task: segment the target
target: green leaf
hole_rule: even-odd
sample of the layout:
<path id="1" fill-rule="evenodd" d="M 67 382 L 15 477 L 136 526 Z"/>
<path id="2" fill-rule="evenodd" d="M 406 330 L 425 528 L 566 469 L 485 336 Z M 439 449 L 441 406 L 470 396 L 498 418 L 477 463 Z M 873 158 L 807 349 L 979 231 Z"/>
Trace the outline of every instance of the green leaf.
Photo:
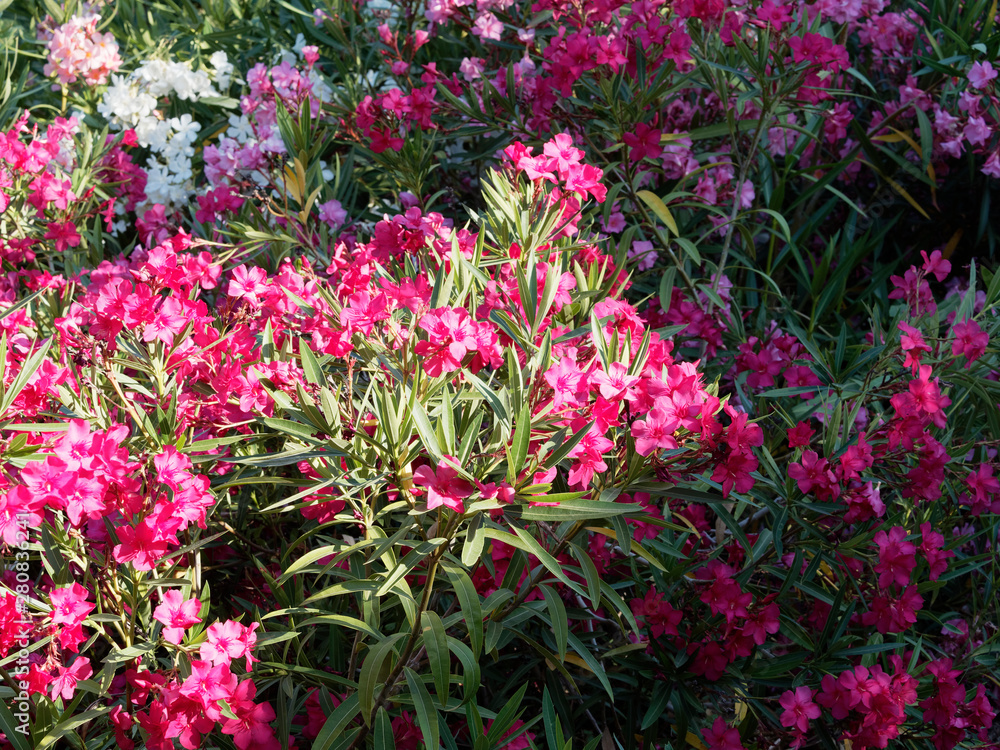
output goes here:
<path id="1" fill-rule="evenodd" d="M 366 724 L 371 724 L 373 707 L 377 686 L 384 680 L 391 668 L 391 663 L 387 665 L 386 661 L 393 653 L 393 645 L 407 634 L 397 633 L 370 647 L 361 669 L 358 688 L 359 708 Z"/>
<path id="2" fill-rule="evenodd" d="M 403 671 L 414 702 L 414 706 L 417 714 L 417 721 L 424 739 L 426 748 L 438 748 L 440 743 L 439 736 L 438 713 L 433 704 L 431 697 L 419 675 L 407 666 Z"/>
<path id="3" fill-rule="evenodd" d="M 524 463 L 527 456 L 529 446 L 531 429 L 531 407 L 529 402 L 525 401 L 519 413 L 512 441 L 507 450 L 508 461 L 507 480 L 511 485 L 515 484 L 518 475 L 524 467 Z"/>
<path id="4" fill-rule="evenodd" d="M 439 701 L 443 706 L 448 703 L 450 680 L 450 652 L 444 626 L 437 612 L 427 610 L 422 614 L 423 632 L 423 641 L 434 680 Z"/>
<path id="5" fill-rule="evenodd" d="M 303 628 L 311 625 L 326 624 L 333 624 L 356 630 L 369 636 L 377 641 L 381 641 L 384 637 L 376 630 L 372 628 L 364 622 L 356 618 L 345 615 L 333 614 L 323 614 L 308 619 L 298 624 L 298 627 Z"/>
<path id="6" fill-rule="evenodd" d="M 599 519 L 625 515 L 634 515 L 646 512 L 641 505 L 633 503 L 619 503 L 596 500 L 580 499 L 571 499 L 552 506 L 539 505 L 526 507 L 521 512 L 521 519 L 532 521 L 557 521 Z M 548 496 L 538 496 L 539 501 L 547 501 Z"/>
<path id="7" fill-rule="evenodd" d="M 395 742 L 390 719 L 388 713 L 384 707 L 380 707 L 377 712 L 372 733 L 375 750 L 395 750 L 396 744 Z"/>
<path id="8" fill-rule="evenodd" d="M 568 639 L 568 619 L 564 603 L 561 598 L 550 586 L 539 586 L 546 603 L 556 641 L 557 650 L 560 660 L 565 661 Z"/>
<path id="9" fill-rule="evenodd" d="M 0 701 L 0 730 L 6 735 L 7 741 L 11 743 L 16 750 L 31 750 L 28 737 L 29 735 L 21 732 L 9 705 L 13 705 L 13 700 L 6 700 Z"/>
<path id="10" fill-rule="evenodd" d="M 672 292 L 677 271 L 676 266 L 671 266 L 665 270 L 661 279 L 658 292 L 659 299 L 662 311 L 666 313 L 670 308 Z"/>
<path id="11" fill-rule="evenodd" d="M 91 709 L 64 719 L 43 737 L 35 747 L 35 750 L 45 750 L 55 744 L 74 729 L 102 716 L 111 710 L 110 706 L 97 709 Z"/>
<path id="12" fill-rule="evenodd" d="M 299 340 L 299 348 L 302 368 L 308 382 L 317 385 L 321 386 L 325 385 L 325 376 L 319 361 L 308 345 L 305 339 L 300 337 Z"/>
<path id="13" fill-rule="evenodd" d="M 525 682 L 516 693 L 511 696 L 497 715 L 487 734 L 487 738 L 491 746 L 495 746 L 511 727 L 517 719 L 518 711 L 521 707 L 529 683 Z"/>
<path id="14" fill-rule="evenodd" d="M 557 715 L 550 695 L 548 685 L 543 689 L 542 710 L 543 725 L 549 750 L 563 750 L 564 740 L 561 723 Z"/>
<path id="15" fill-rule="evenodd" d="M 542 547 L 536 539 L 519 527 L 513 526 L 516 536 L 496 529 L 486 529 L 485 532 L 489 537 L 503 542 L 534 555 L 548 571 L 565 585 L 580 594 L 585 595 L 581 588 L 567 577 L 558 561 Z"/>
<path id="16" fill-rule="evenodd" d="M 302 569 L 323 558 L 330 555 L 336 555 L 343 549 L 343 545 L 325 545 L 311 550 L 293 562 L 284 569 L 284 573 L 277 579 L 278 584 L 283 584 Z"/>
<path id="17" fill-rule="evenodd" d="M 410 399 L 410 413 L 419 436 L 425 448 L 437 464 L 440 463 L 443 455 L 433 428 L 432 427 L 422 404 L 417 400 L 414 392 Z"/>
<path id="18" fill-rule="evenodd" d="M 462 549 L 461 558 L 463 564 L 471 568 L 479 561 L 483 551 L 485 542 L 485 537 L 481 530 L 481 526 L 483 519 L 483 512 L 476 512 L 471 517 L 468 524 L 466 534 L 466 539 Z"/>
<path id="19" fill-rule="evenodd" d="M 582 440 L 590 430 L 593 425 L 587 424 L 578 431 L 568 440 L 564 440 L 550 453 L 544 458 L 543 467 L 546 470 L 550 469 L 564 459 Z M 604 340 L 602 336 L 600 340 Z"/>
<path id="20" fill-rule="evenodd" d="M 3 394 L 2 402 L 0 402 L 0 418 L 4 415 L 26 386 L 30 379 L 40 367 L 52 343 L 52 339 L 48 339 L 25 360 L 20 370 L 8 389 L 3 389 L 0 385 L 0 390 Z"/>
<path id="21" fill-rule="evenodd" d="M 359 712 L 360 708 L 358 693 L 354 693 L 339 705 L 329 716 L 313 743 L 312 750 L 331 750 L 335 742 L 339 740 L 347 726 Z"/>
<path id="22" fill-rule="evenodd" d="M 670 230 L 676 238 L 680 235 L 678 226 L 670 211 L 660 198 L 649 190 L 641 190 L 636 194 L 656 215 Z"/>
<path id="23" fill-rule="evenodd" d="M 512 427 L 510 410 L 505 405 L 491 387 L 477 376 L 466 370 L 463 374 L 466 380 L 471 383 L 489 404 L 500 424 L 503 430 L 503 434 L 504 440 L 509 435 Z"/>
<path id="24" fill-rule="evenodd" d="M 484 637 L 483 628 L 483 616 L 482 607 L 479 595 L 468 574 L 460 568 L 445 564 L 441 564 L 454 589 L 468 630 L 473 653 L 478 657 L 482 650 Z"/>
<path id="25" fill-rule="evenodd" d="M 577 545 L 572 543 L 568 543 L 568 548 L 580 564 L 581 570 L 586 582 L 590 601 L 592 606 L 595 610 L 599 608 L 600 604 L 601 590 L 601 581 L 599 572 L 588 552 Z"/>
<path id="26" fill-rule="evenodd" d="M 408 552 L 400 562 L 392 569 L 376 591 L 376 596 L 380 597 L 386 594 L 407 574 L 417 565 L 425 559 L 435 550 L 443 544 L 448 543 L 446 538 L 436 538 L 421 543 Z"/>
<path id="27" fill-rule="evenodd" d="M 258 420 L 267 426 L 282 434 L 292 436 L 307 443 L 318 445 L 323 443 L 313 436 L 318 430 L 314 427 L 287 419 L 267 417 L 259 417 Z"/>
<path id="28" fill-rule="evenodd" d="M 471 701 L 474 705 L 476 695 L 481 681 L 481 672 L 478 660 L 468 646 L 460 640 L 449 636 L 447 640 L 450 649 L 463 665 L 463 687 L 464 693 L 463 704 Z"/>
<path id="29" fill-rule="evenodd" d="M 628 535 L 623 535 L 629 545 L 629 552 L 637 555 L 645 560 L 654 567 L 661 571 L 667 570 L 660 561 L 648 550 Z M 607 536 L 622 544 L 619 540 L 623 537 L 615 530 L 609 529 L 602 527 L 589 527 L 588 525 L 587 530 Z"/>

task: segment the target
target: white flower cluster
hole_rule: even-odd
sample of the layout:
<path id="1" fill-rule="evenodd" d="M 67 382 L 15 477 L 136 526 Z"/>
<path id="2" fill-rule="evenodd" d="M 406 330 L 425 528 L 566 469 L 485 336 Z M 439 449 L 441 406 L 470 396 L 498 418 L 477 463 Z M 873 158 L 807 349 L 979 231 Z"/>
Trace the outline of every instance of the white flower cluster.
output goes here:
<path id="1" fill-rule="evenodd" d="M 169 60 L 148 60 L 127 76 L 115 75 L 97 110 L 115 128 L 134 128 L 140 145 L 152 151 L 146 165 L 148 177 L 146 188 L 147 205 L 162 204 L 169 208 L 187 203 L 193 190 L 192 158 L 195 152 L 194 145 L 201 126 L 189 114 L 168 118 L 158 109 L 160 98 L 174 96 L 180 100 L 195 101 L 227 91 L 232 78 L 233 68 L 224 52 L 218 51 L 210 57 L 211 71 L 191 69 L 191 64 Z"/>

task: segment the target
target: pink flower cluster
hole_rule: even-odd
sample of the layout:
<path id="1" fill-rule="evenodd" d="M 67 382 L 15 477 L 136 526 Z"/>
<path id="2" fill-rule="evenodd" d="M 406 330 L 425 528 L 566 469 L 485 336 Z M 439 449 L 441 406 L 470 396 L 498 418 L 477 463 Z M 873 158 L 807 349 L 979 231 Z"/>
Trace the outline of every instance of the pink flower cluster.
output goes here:
<path id="1" fill-rule="evenodd" d="M 109 74 L 117 72 L 122 63 L 118 45 L 111 33 L 101 33 L 96 30 L 101 18 L 97 13 L 85 11 L 82 15 L 73 16 L 65 23 L 50 30 L 42 25 L 40 38 L 46 42 L 47 62 L 44 68 L 45 75 L 56 77 L 62 85 L 73 84 L 81 77 L 90 87 L 106 84 Z"/>

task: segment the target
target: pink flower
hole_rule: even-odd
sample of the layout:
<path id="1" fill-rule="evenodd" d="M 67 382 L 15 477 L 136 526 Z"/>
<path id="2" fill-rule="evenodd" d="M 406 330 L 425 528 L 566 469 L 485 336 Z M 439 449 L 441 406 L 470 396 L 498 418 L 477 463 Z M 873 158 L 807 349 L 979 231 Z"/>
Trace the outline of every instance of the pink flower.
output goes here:
<path id="1" fill-rule="evenodd" d="M 66 700 L 71 700 L 75 693 L 78 681 L 87 679 L 94 673 L 89 659 L 78 655 L 71 667 L 59 666 L 57 674 L 50 684 L 50 694 L 53 701 L 60 697 Z"/>
<path id="2" fill-rule="evenodd" d="M 85 600 L 90 596 L 90 592 L 78 583 L 73 583 L 70 587 L 54 589 L 50 592 L 50 601 L 53 607 L 52 620 L 53 624 L 63 624 L 71 626 L 76 626 L 83 622 L 96 605 Z"/>
<path id="3" fill-rule="evenodd" d="M 245 299 L 254 307 L 260 307 L 259 294 L 263 294 L 267 288 L 267 275 L 264 269 L 256 266 L 248 269 L 244 263 L 233 270 L 233 277 L 228 286 L 227 294 L 238 299 Z"/>
<path id="4" fill-rule="evenodd" d="M 117 531 L 121 543 L 115 546 L 113 552 L 115 560 L 120 563 L 131 562 L 136 570 L 145 571 L 152 570 L 161 559 L 165 557 L 170 546 L 177 542 L 174 534 L 183 521 L 173 516 L 172 510 L 168 507 L 156 515 L 145 518 L 135 526 L 123 525 Z"/>
<path id="5" fill-rule="evenodd" d="M 923 337 L 922 332 L 905 322 L 901 321 L 897 325 L 901 333 L 901 344 L 902 348 L 906 354 L 903 363 L 904 367 L 911 367 L 915 375 L 918 371 L 922 354 L 931 351 L 931 347 L 927 345 Z"/>
<path id="6" fill-rule="evenodd" d="M 788 445 L 790 449 L 808 446 L 812 437 L 816 431 L 806 422 L 801 421 L 788 431 Z"/>
<path id="7" fill-rule="evenodd" d="M 178 451 L 174 445 L 167 445 L 160 454 L 154 457 L 154 466 L 157 472 L 157 481 L 162 482 L 174 490 L 178 490 L 181 484 L 190 481 L 191 477 L 188 470 L 193 466 L 189 457 Z"/>
<path id="8" fill-rule="evenodd" d="M 984 89 L 997 77 L 998 73 L 989 62 L 980 63 L 978 62 L 972 65 L 967 76 L 969 81 L 972 86 L 980 90 Z"/>
<path id="9" fill-rule="evenodd" d="M 972 318 L 953 325 L 952 332 L 955 338 L 953 343 L 952 352 L 954 356 L 964 355 L 967 359 L 965 368 L 969 369 L 972 362 L 979 358 L 984 354 L 989 343 L 989 336 Z"/>
<path id="10" fill-rule="evenodd" d="M 128 735 L 129 731 L 132 728 L 133 722 L 132 716 L 125 710 L 123 706 L 116 704 L 111 710 L 109 717 L 114 727 L 117 746 L 123 750 L 133 750 L 135 743 Z"/>
<path id="11" fill-rule="evenodd" d="M 801 462 L 789 464 L 788 476 L 796 480 L 800 491 L 807 494 L 815 489 L 815 493 L 818 500 L 835 499 L 840 495 L 840 487 L 833 471 L 829 469 L 827 459 L 819 457 L 814 451 L 805 450 L 801 458 Z"/>
<path id="12" fill-rule="evenodd" d="M 712 481 L 721 482 L 723 490 L 723 496 L 727 498 L 734 488 L 739 493 L 747 492 L 756 484 L 750 473 L 757 469 L 759 464 L 756 458 L 749 449 L 741 448 L 730 452 L 725 461 L 717 465 L 712 476 Z"/>
<path id="13" fill-rule="evenodd" d="M 973 505 L 973 514 L 978 515 L 985 511 L 1000 512 L 1000 501 L 994 501 L 995 496 L 1000 495 L 1000 482 L 993 474 L 991 466 L 985 463 L 981 463 L 976 471 L 969 474 L 966 478 L 966 482 L 975 495 L 975 501 Z"/>
<path id="14" fill-rule="evenodd" d="M 667 601 L 664 594 L 657 593 L 655 587 L 650 587 L 643 599 L 636 598 L 631 600 L 630 605 L 631 610 L 638 621 L 645 624 L 649 630 L 650 636 L 657 639 L 661 638 L 665 635 L 679 636 L 678 626 L 683 618 L 683 611 L 674 609 Z"/>
<path id="15" fill-rule="evenodd" d="M 780 705 L 785 709 L 780 718 L 782 725 L 789 728 L 794 728 L 803 733 L 808 730 L 809 720 L 819 718 L 821 711 L 820 707 L 812 701 L 813 692 L 809 687 L 802 686 L 792 690 L 786 691 L 779 700 Z"/>
<path id="16" fill-rule="evenodd" d="M 75 83 L 80 76 L 91 86 L 103 85 L 107 80 L 108 75 L 118 70 L 122 62 L 118 52 L 119 48 L 112 34 L 98 32 L 96 27 L 101 17 L 95 13 L 85 13 L 71 18 L 52 32 L 47 44 L 47 62 L 43 69 L 46 76 L 55 76 L 63 84 Z"/>
<path id="17" fill-rule="evenodd" d="M 63 252 L 69 247 L 78 247 L 81 243 L 81 237 L 77 231 L 75 224 L 68 220 L 62 223 L 56 222 L 51 223 L 44 236 L 45 239 L 51 239 L 55 240 L 55 248 L 56 252 Z"/>
<path id="18" fill-rule="evenodd" d="M 370 336 L 376 322 L 387 320 L 390 316 L 389 300 L 384 292 L 373 297 L 368 291 L 360 291 L 351 295 L 346 306 L 340 311 L 340 321 L 347 332 L 352 333 L 358 332 L 365 336 Z"/>
<path id="19" fill-rule="evenodd" d="M 461 369 L 463 361 L 468 353 L 476 351 L 479 346 L 477 334 L 483 326 L 489 328 L 488 324 L 477 324 L 472 321 L 467 310 L 463 308 L 439 308 L 426 312 L 417 325 L 428 333 L 428 341 L 418 341 L 413 350 L 421 358 L 424 369 L 430 377 L 436 377 L 445 372 L 450 372 Z"/>
<path id="20" fill-rule="evenodd" d="M 569 457 L 577 459 L 570 469 L 567 478 L 571 487 L 585 487 L 589 485 L 595 473 L 601 473 L 606 472 L 608 468 L 602 457 L 609 450 L 614 447 L 613 443 L 597 431 L 595 424 L 576 447 L 569 453 Z"/>
<path id="21" fill-rule="evenodd" d="M 347 220 L 348 214 L 339 201 L 334 199 L 318 205 L 320 219 L 328 224 L 331 229 L 336 229 L 344 224 Z"/>
<path id="22" fill-rule="evenodd" d="M 920 550 L 929 567 L 929 580 L 936 581 L 948 568 L 947 559 L 955 556 L 954 551 L 944 550 L 944 539 L 943 535 L 932 530 L 930 522 L 924 522 L 920 527 L 922 538 Z"/>
<path id="23" fill-rule="evenodd" d="M 920 365 L 919 370 L 919 376 L 909 382 L 908 390 L 916 407 L 927 414 L 932 415 L 942 411 L 951 404 L 951 400 L 939 392 L 938 377 L 931 381 L 932 368 L 928 365 Z"/>
<path id="24" fill-rule="evenodd" d="M 464 79 L 470 83 L 482 77 L 482 74 L 485 68 L 485 62 L 483 58 L 473 57 L 464 57 L 460 65 L 459 70 L 462 74 Z"/>
<path id="25" fill-rule="evenodd" d="M 645 123 L 640 123 L 635 126 L 635 133 L 625 133 L 623 137 L 624 143 L 629 146 L 629 158 L 635 163 L 646 157 L 654 159 L 660 156 L 663 150 L 660 144 L 660 140 L 662 132 L 660 129 L 655 129 Z"/>
<path id="26" fill-rule="evenodd" d="M 968 122 L 963 130 L 962 136 L 973 146 L 979 146 L 984 144 L 992 137 L 993 131 L 984 118 L 976 116 L 970 116 Z"/>
<path id="27" fill-rule="evenodd" d="M 484 11 L 478 15 L 473 26 L 472 33 L 484 40 L 492 40 L 499 41 L 503 31 L 503 23 L 494 15 L 488 11 Z"/>
<path id="28" fill-rule="evenodd" d="M 674 8 L 678 15 L 687 18 L 699 18 L 705 23 L 714 25 L 721 22 L 726 6 L 725 0 L 681 0 L 675 4 Z"/>
<path id="29" fill-rule="evenodd" d="M 783 26 L 791 21 L 792 17 L 788 9 L 781 0 L 764 0 L 757 12 L 758 19 L 772 26 L 774 30 L 780 32 Z"/>
<path id="30" fill-rule="evenodd" d="M 319 57 L 318 47 L 314 45 L 307 45 L 302 47 L 301 52 L 302 57 L 310 68 L 318 61 Z"/>
<path id="31" fill-rule="evenodd" d="M 874 625 L 879 632 L 883 634 L 891 632 L 903 632 L 916 622 L 916 612 L 922 608 L 923 600 L 917 591 L 916 585 L 908 585 L 897 599 L 885 594 L 881 594 L 872 598 L 869 611 L 862 614 L 862 624 L 868 627 Z"/>
<path id="32" fill-rule="evenodd" d="M 984 163 L 981 171 L 988 176 L 996 178 L 1000 178 L 1000 149 L 991 153 Z"/>
<path id="33" fill-rule="evenodd" d="M 705 742 L 709 750 L 744 750 L 739 731 L 736 727 L 731 727 L 720 717 L 718 717 L 711 728 L 703 730 L 703 734 Z"/>
<path id="34" fill-rule="evenodd" d="M 468 482 L 458 477 L 458 470 L 443 462 L 436 471 L 429 466 L 421 466 L 413 474 L 414 483 L 427 488 L 427 509 L 432 510 L 440 506 L 444 506 L 458 513 L 464 513 L 464 499 L 472 494 L 474 487 Z M 446 457 L 452 460 L 458 462 L 452 457 Z"/>
<path id="35" fill-rule="evenodd" d="M 879 563 L 873 567 L 875 571 L 880 574 L 879 586 L 885 590 L 892 583 L 896 583 L 901 586 L 906 586 L 909 582 L 911 574 L 916 565 L 916 547 L 905 539 L 907 534 L 904 528 L 896 526 L 887 533 L 880 530 L 873 539 L 879 550 Z"/>
<path id="36" fill-rule="evenodd" d="M 237 679 L 231 674 L 227 664 L 213 665 L 207 661 L 191 659 L 191 673 L 182 683 L 179 690 L 180 694 L 201 704 L 202 708 L 208 708 L 218 700 L 228 698 Z"/>
<path id="37" fill-rule="evenodd" d="M 246 656 L 246 665 L 248 672 L 252 667 L 252 662 L 257 660 L 249 654 L 256 644 L 256 635 L 254 631 L 259 627 L 259 623 L 253 622 L 250 627 L 246 627 L 236 621 L 230 620 L 223 623 L 215 622 L 208 628 L 207 641 L 201 645 L 200 654 L 202 658 L 215 664 L 223 664 L 228 665 L 231 661 Z"/>
<path id="38" fill-rule="evenodd" d="M 183 599 L 183 595 L 177 589 L 171 589 L 161 594 L 161 602 L 153 613 L 153 618 L 165 625 L 162 631 L 164 637 L 169 643 L 178 644 L 183 640 L 184 630 L 193 625 L 197 624 L 202 621 L 198 615 L 201 608 L 201 603 L 197 598 Z"/>

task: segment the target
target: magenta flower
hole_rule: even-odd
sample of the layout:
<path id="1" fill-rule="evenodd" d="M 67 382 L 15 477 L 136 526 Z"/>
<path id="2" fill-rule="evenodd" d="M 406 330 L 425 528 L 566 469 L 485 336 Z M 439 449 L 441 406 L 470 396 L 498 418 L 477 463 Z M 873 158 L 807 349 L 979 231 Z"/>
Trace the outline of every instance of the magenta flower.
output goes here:
<path id="1" fill-rule="evenodd" d="M 202 621 L 198 615 L 201 608 L 201 602 L 196 598 L 184 599 L 182 594 L 176 589 L 171 589 L 161 594 L 161 602 L 154 611 L 153 618 L 165 625 L 161 633 L 167 641 L 174 644 L 179 644 L 182 640 L 186 629 Z"/>
<path id="2" fill-rule="evenodd" d="M 954 325 L 952 331 L 954 338 L 952 352 L 954 356 L 964 355 L 967 359 L 965 366 L 966 370 L 970 367 L 971 363 L 983 355 L 989 342 L 989 336 L 974 320 L 970 319 Z"/>
<path id="3" fill-rule="evenodd" d="M 984 89 L 997 77 L 998 73 L 989 62 L 980 63 L 978 62 L 972 65 L 967 76 L 969 81 L 972 86 L 980 90 Z"/>
<path id="4" fill-rule="evenodd" d="M 916 565 L 916 548 L 911 542 L 905 541 L 907 535 L 906 530 L 901 527 L 897 526 L 890 529 L 888 533 L 881 531 L 875 535 L 874 541 L 879 551 L 879 563 L 873 567 L 875 571 L 880 574 L 879 586 L 885 590 L 892 583 L 896 583 L 901 586 L 905 586 L 909 583 L 911 574 Z"/>
<path id="5" fill-rule="evenodd" d="M 78 656 L 71 667 L 59 666 L 57 675 L 50 684 L 50 695 L 53 701 L 60 697 L 66 700 L 71 700 L 74 696 L 78 681 L 87 679 L 94 673 L 89 659 L 82 656 Z"/>
<path id="6" fill-rule="evenodd" d="M 471 495 L 474 489 L 472 485 L 458 476 L 458 471 L 447 464 L 442 463 L 436 471 L 429 466 L 421 466 L 413 474 L 414 483 L 427 488 L 427 509 L 432 510 L 442 505 L 458 513 L 464 513 L 464 499 Z"/>
<path id="7" fill-rule="evenodd" d="M 794 728 L 801 732 L 807 732 L 809 720 L 819 718 L 821 711 L 820 707 L 812 700 L 813 692 L 810 688 L 802 686 L 792 690 L 786 691 L 780 698 L 780 705 L 785 709 L 780 718 L 782 725 L 789 728 Z"/>
<path id="8" fill-rule="evenodd" d="M 711 750 L 744 750 L 739 732 L 736 727 L 731 727 L 720 717 L 718 717 L 711 728 L 703 730 L 703 734 L 707 747 Z"/>

